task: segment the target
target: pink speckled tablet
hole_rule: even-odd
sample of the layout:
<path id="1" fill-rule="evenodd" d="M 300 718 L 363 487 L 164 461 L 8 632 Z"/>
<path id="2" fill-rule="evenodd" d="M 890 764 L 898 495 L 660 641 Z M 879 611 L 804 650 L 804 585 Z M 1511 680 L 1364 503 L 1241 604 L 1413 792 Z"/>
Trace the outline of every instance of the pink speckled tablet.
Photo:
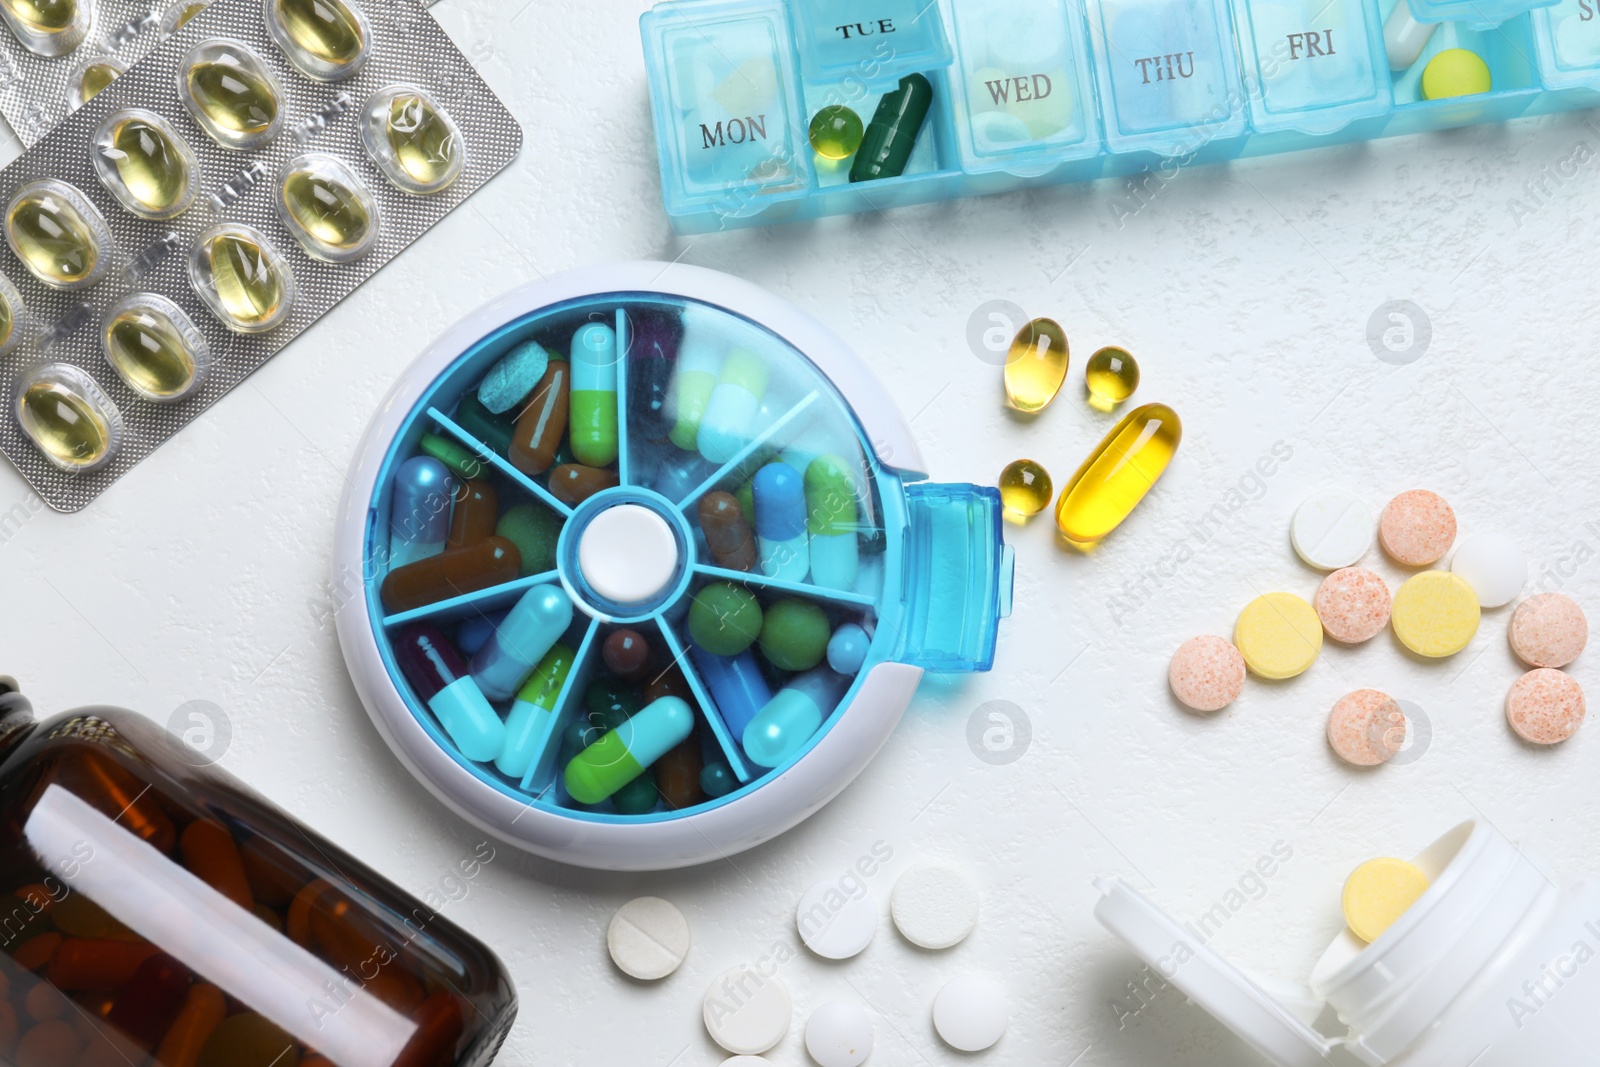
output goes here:
<path id="1" fill-rule="evenodd" d="M 1511 728 L 1525 740 L 1535 744 L 1548 745 L 1564 741 L 1573 735 L 1581 724 L 1586 712 L 1584 697 L 1580 685 L 1563 671 L 1547 668 L 1537 668 L 1526 673 L 1513 684 L 1507 698 L 1506 715 Z"/>
<path id="2" fill-rule="evenodd" d="M 1531 597 L 1519 604 L 1513 613 L 1509 626 L 1509 638 L 1512 649 L 1524 662 L 1534 667 L 1560 668 L 1570 663 L 1584 650 L 1587 639 L 1587 623 L 1583 611 L 1571 598 L 1559 593 L 1541 593 Z"/>
<path id="3" fill-rule="evenodd" d="M 1225 639 L 1214 635 L 1201 635 L 1186 641 L 1173 656 L 1169 669 L 1169 683 L 1174 694 L 1184 705 L 1196 711 L 1211 712 L 1223 708 L 1239 696 L 1245 678 L 1246 668 L 1243 656 L 1235 646 Z"/>
<path id="4" fill-rule="evenodd" d="M 1428 490 L 1411 490 L 1398 495 L 1384 508 L 1379 521 L 1379 540 L 1385 552 L 1398 563 L 1409 566 L 1426 566 L 1442 558 L 1448 551 L 1456 536 L 1457 525 L 1453 511 L 1443 498 Z"/>
<path id="5" fill-rule="evenodd" d="M 1347 762 L 1359 766 L 1375 766 L 1386 762 L 1401 750 L 1406 737 L 1407 720 L 1398 703 L 1385 693 L 1371 689 L 1360 689 L 1346 695 L 1334 705 L 1327 724 L 1327 736 L 1330 745 L 1338 756 Z"/>
<path id="6" fill-rule="evenodd" d="M 1381 576 L 1365 568 L 1347 567 L 1333 572 L 1325 577 L 1314 596 L 1313 606 L 1328 636 L 1337 641 L 1354 644 L 1366 641 L 1380 633 L 1388 625 L 1391 608 L 1391 595 Z"/>

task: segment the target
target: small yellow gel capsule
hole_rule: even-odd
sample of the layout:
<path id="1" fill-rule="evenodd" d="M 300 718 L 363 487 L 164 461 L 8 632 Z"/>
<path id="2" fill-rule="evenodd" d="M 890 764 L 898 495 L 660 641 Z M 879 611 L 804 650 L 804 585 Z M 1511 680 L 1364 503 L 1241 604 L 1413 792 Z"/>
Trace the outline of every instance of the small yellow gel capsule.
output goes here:
<path id="1" fill-rule="evenodd" d="M 1162 403 L 1142 405 L 1127 414 L 1094 449 L 1071 478 L 1056 504 L 1055 516 L 1058 530 L 1068 541 L 1081 545 L 1095 544 L 1114 530 L 1132 511 L 1166 470 L 1182 439 L 1182 424 L 1174 410 Z"/>
<path id="2" fill-rule="evenodd" d="M 1451 571 L 1433 570 L 1412 575 L 1395 593 L 1391 610 L 1391 620 L 1396 636 L 1406 648 L 1419 655 L 1431 658 L 1447 657 L 1465 649 L 1475 634 L 1480 622 L 1481 610 L 1475 593 L 1469 584 Z"/>
<path id="3" fill-rule="evenodd" d="M 1465 49 L 1456 48 L 1442 51 L 1433 57 L 1424 68 L 1421 80 L 1421 93 L 1426 100 L 1434 100 L 1485 93 L 1492 89 L 1491 73 L 1486 63 L 1477 54 Z"/>
<path id="4" fill-rule="evenodd" d="M 1059 324 L 1048 318 L 1037 318 L 1025 325 L 1017 334 L 1010 345 L 1004 370 L 1004 381 L 1008 400 L 1012 407 L 1027 413 L 1039 412 L 1054 399 L 1066 378 L 1069 362 L 1068 340 Z"/>
<path id="5" fill-rule="evenodd" d="M 1130 353 L 1120 347 L 1108 346 L 1100 349 L 1091 356 L 1086 365 L 1085 378 L 1086 387 L 1092 398 L 1109 408 L 1127 399 L 1137 388 L 1140 378 L 1138 363 Z"/>
<path id="6" fill-rule="evenodd" d="M 1239 616 L 1235 626 L 1234 641 L 1250 670 L 1263 678 L 1278 680 L 1290 678 L 1304 672 L 1316 661 L 1322 647 L 1323 633 L 1321 622 L 1312 605 L 1300 597 L 1287 592 L 1273 592 L 1257 598 L 1248 604 Z"/>
<path id="7" fill-rule="evenodd" d="M 1007 465 L 1001 473 L 998 485 L 1003 505 L 1007 511 L 1021 517 L 1030 517 L 1042 511 L 1050 502 L 1053 491 L 1051 480 L 1046 470 L 1033 459 L 1019 459 Z"/>
<path id="8" fill-rule="evenodd" d="M 1369 943 L 1380 937 L 1420 898 L 1430 885 L 1427 876 L 1413 864 L 1397 858 L 1379 858 L 1364 863 L 1351 874 L 1343 889 L 1342 903 L 1345 920 L 1351 931 L 1360 939 Z"/>

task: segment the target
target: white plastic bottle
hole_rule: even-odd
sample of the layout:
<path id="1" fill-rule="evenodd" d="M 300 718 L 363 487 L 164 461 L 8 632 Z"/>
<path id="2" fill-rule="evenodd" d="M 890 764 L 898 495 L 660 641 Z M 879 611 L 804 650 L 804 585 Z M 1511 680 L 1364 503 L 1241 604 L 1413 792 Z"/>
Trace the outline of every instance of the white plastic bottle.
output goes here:
<path id="1" fill-rule="evenodd" d="M 1407 1067 L 1572 1067 L 1600 1062 L 1600 884 L 1557 885 L 1542 864 L 1483 823 L 1468 821 L 1440 838 L 1414 860 L 1431 879 L 1431 887 L 1390 929 L 1368 946 L 1345 929 L 1314 968 L 1307 999 L 1282 1000 L 1208 947 L 1196 935 L 1120 880 L 1100 880 L 1096 917 L 1168 980 L 1279 1067 L 1327 1067 L 1340 1064 Z M 1333 1008 L 1349 1033 L 1328 1037 L 1309 1025 L 1325 1004 Z"/>

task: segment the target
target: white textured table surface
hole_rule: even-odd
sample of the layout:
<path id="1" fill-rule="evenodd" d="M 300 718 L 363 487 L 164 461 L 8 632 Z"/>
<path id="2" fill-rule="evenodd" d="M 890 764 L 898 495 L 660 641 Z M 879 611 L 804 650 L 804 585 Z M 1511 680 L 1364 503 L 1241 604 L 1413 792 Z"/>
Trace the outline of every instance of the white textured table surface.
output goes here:
<path id="1" fill-rule="evenodd" d="M 1342 480 L 1381 504 L 1400 489 L 1432 487 L 1454 504 L 1463 530 L 1504 529 L 1527 549 L 1534 583 L 1600 606 L 1600 470 L 1592 456 L 1600 377 L 1593 350 L 1600 248 L 1593 239 L 1600 134 L 1582 114 L 1186 171 L 1140 203 L 1116 181 L 689 240 L 674 238 L 661 209 L 634 0 L 445 0 L 434 11 L 527 129 L 526 149 L 511 169 L 80 515 L 44 512 L 11 467 L 0 470 L 0 670 L 16 674 L 42 714 L 103 701 L 164 720 L 190 699 L 224 708 L 235 735 L 222 765 L 413 892 L 440 890 L 482 837 L 431 799 L 388 753 L 354 695 L 327 615 L 329 539 L 344 469 L 375 403 L 428 339 L 493 293 L 571 267 L 639 257 L 678 260 L 742 275 L 793 301 L 839 332 L 875 368 L 910 417 L 936 479 L 990 482 L 1008 460 L 1029 454 L 1063 481 L 1111 422 L 1081 401 L 1082 360 L 1103 343 L 1127 345 L 1144 366 L 1138 400 L 1171 402 L 1187 424 L 1180 456 L 1138 513 L 1092 556 L 1062 549 L 1047 518 L 1007 530 L 1017 552 L 1017 600 L 993 672 L 956 683 L 929 679 L 887 748 L 853 786 L 803 827 L 734 861 L 660 876 L 612 876 L 562 869 L 504 848 L 445 912 L 494 946 L 513 972 L 523 1004 L 502 1063 L 704 1064 L 721 1061 L 699 1022 L 708 981 L 731 965 L 774 957 L 796 1001 L 796 1022 L 773 1062 L 801 1063 L 804 1016 L 828 998 L 859 998 L 876 1013 L 878 1066 L 969 1062 L 932 1035 L 929 1005 L 944 979 L 972 969 L 1000 977 L 1014 999 L 1011 1031 L 981 1062 L 1131 1067 L 1253 1064 L 1256 1058 L 1173 990 L 1134 997 L 1137 963 L 1092 920 L 1093 875 L 1122 875 L 1182 918 L 1227 909 L 1215 946 L 1249 968 L 1299 981 L 1337 927 L 1337 890 L 1355 863 L 1379 854 L 1410 854 L 1462 819 L 1479 817 L 1541 848 L 1567 876 L 1598 875 L 1600 726 L 1549 752 L 1520 745 L 1505 727 L 1502 700 L 1519 670 L 1504 641 L 1509 608 L 1489 612 L 1468 651 L 1438 664 L 1410 660 L 1387 633 L 1362 648 L 1329 648 L 1309 673 L 1289 683 L 1250 682 L 1238 703 L 1211 719 L 1185 715 L 1166 691 L 1167 657 L 1194 632 L 1229 633 L 1235 613 L 1258 592 L 1316 588 L 1287 545 L 1288 516 L 1311 489 Z M 964 865 L 983 885 L 979 931 L 952 952 L 921 953 L 885 927 L 863 957 L 838 965 L 797 953 L 793 906 L 811 881 L 841 873 L 881 841 L 894 857 L 868 884 L 884 906 L 897 871 L 925 857 Z M 1073 378 L 1055 405 L 1030 422 L 1006 413 L 997 374 L 964 341 L 970 314 L 994 298 L 1061 321 L 1075 346 Z M 1426 709 L 1435 738 L 1419 762 L 1361 775 L 1338 765 L 1322 738 L 1326 710 L 1345 691 L 1381 687 Z M 642 891 L 671 897 L 691 918 L 695 945 L 685 968 L 655 987 L 623 980 L 606 960 L 602 933 L 614 907 Z M 989 699 L 1014 701 L 1033 723 L 1032 746 L 1005 767 L 978 761 L 966 742 L 969 715 Z M 1412 300 L 1431 322 L 1432 344 L 1409 366 L 1381 363 L 1368 344 L 1369 317 L 1388 300 Z M 1240 880 L 1273 848 L 1293 853 L 1268 880 Z M 1592 649 L 1573 669 L 1585 686 L 1596 682 Z"/>

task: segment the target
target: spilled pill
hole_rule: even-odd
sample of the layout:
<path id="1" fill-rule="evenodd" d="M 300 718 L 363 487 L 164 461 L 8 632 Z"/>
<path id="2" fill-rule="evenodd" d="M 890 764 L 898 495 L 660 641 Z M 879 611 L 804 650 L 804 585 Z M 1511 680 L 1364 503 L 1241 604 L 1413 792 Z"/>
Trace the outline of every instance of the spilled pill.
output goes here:
<path id="1" fill-rule="evenodd" d="M 1480 611 L 1476 595 L 1466 582 L 1451 572 L 1435 570 L 1412 575 L 1395 594 L 1392 609 L 1392 621 L 1396 636 L 1406 648 L 1419 655 L 1431 658 L 1449 657 L 1467 647 L 1479 627 Z"/>
<path id="2" fill-rule="evenodd" d="M 1321 622 L 1312 606 L 1299 596 L 1283 592 L 1275 592 L 1256 598 L 1242 611 L 1236 623 L 1233 642 L 1251 671 L 1267 679 L 1286 679 L 1302 673 L 1314 663 L 1321 650 L 1323 631 Z"/>
<path id="3" fill-rule="evenodd" d="M 1454 512 L 1441 496 L 1427 490 L 1412 490 L 1396 495 L 1384 509 L 1379 520 L 1379 539 L 1385 552 L 1397 562 L 1407 566 L 1417 567 L 1432 564 L 1444 556 L 1455 539 L 1457 527 Z"/>
<path id="4" fill-rule="evenodd" d="M 1405 741 L 1408 722 L 1398 703 L 1386 693 L 1371 689 L 1360 689 L 1344 696 L 1333 707 L 1327 725 L 1327 738 L 1335 753 L 1346 762 L 1358 766 L 1375 766 L 1386 762 L 1399 752 Z"/>
<path id="5" fill-rule="evenodd" d="M 958 944 L 971 934 L 976 925 L 979 912 L 979 893 L 977 888 L 962 872 L 950 867 L 929 865 L 911 868 L 899 877 L 891 894 L 891 915 L 897 929 L 912 944 L 929 949 L 945 949 Z"/>
<path id="6" fill-rule="evenodd" d="M 627 975 L 642 980 L 658 980 L 675 972 L 687 957 L 690 944 L 690 930 L 687 920 L 675 905 L 659 897 L 640 897 L 625 903 L 613 916 L 607 930 L 607 947 L 614 964 Z"/>
<path id="7" fill-rule="evenodd" d="M 1371 510 L 1364 500 L 1351 491 L 1341 488 L 1331 488 L 1314 493 L 1298 506 L 1291 521 L 1291 543 L 1297 555 L 1310 566 L 1329 571 L 1350 566 L 1360 560 L 1372 546 L 1375 526 Z"/>
<path id="8" fill-rule="evenodd" d="M 1526 557 L 1516 542 L 1501 533 L 1484 533 L 1464 537 L 1452 556 L 1450 564 L 1451 572 L 1463 578 L 1473 589 L 1482 608 L 1495 608 L 1509 603 L 1520 593 L 1528 574 Z"/>
<path id="9" fill-rule="evenodd" d="M 1506 714 L 1509 725 L 1521 737 L 1532 744 L 1549 745 L 1564 741 L 1573 735 L 1582 723 L 1586 713 L 1584 696 L 1580 685 L 1567 674 L 1553 668 L 1537 668 L 1526 673 L 1512 685 L 1506 701 Z"/>
<path id="10" fill-rule="evenodd" d="M 1195 711 L 1209 712 L 1219 710 L 1232 702 L 1241 693 L 1246 671 L 1245 661 L 1239 650 L 1225 639 L 1214 635 L 1200 635 L 1186 641 L 1173 656 L 1169 669 L 1169 685 L 1179 701 Z"/>
<path id="11" fill-rule="evenodd" d="M 1559 593 L 1542 593 L 1529 598 L 1520 604 L 1513 613 L 1508 632 L 1510 643 L 1517 656 L 1531 666 L 1557 668 L 1567 665 L 1581 653 L 1587 642 L 1587 623 L 1583 611 L 1571 598 Z"/>
<path id="12" fill-rule="evenodd" d="M 1365 568 L 1345 567 L 1326 576 L 1314 596 L 1313 606 L 1328 636 L 1337 641 L 1351 644 L 1365 642 L 1379 633 L 1389 624 L 1392 601 L 1388 588 L 1380 576 Z"/>

